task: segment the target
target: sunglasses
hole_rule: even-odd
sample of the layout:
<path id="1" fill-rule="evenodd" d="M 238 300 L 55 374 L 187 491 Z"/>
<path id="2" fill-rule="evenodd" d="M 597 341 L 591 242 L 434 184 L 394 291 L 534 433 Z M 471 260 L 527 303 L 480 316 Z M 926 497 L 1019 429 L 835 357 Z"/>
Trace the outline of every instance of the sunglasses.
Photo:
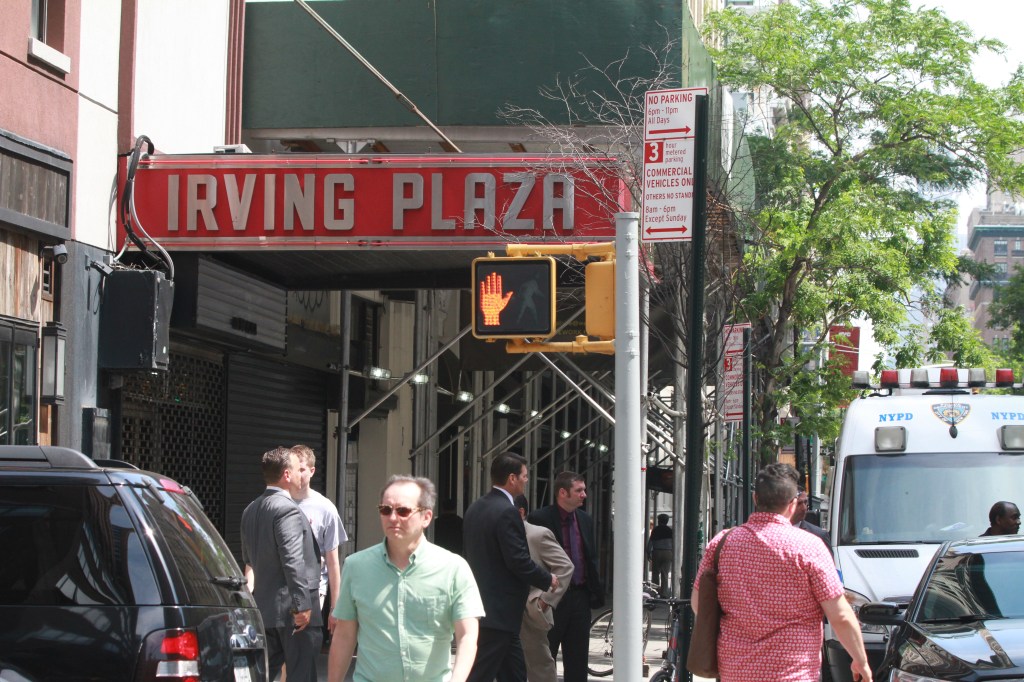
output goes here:
<path id="1" fill-rule="evenodd" d="M 411 508 L 403 506 L 395 507 L 388 505 L 380 504 L 377 509 L 382 516 L 389 517 L 394 512 L 399 518 L 404 519 L 409 518 L 412 514 L 425 508 L 421 507 Z"/>

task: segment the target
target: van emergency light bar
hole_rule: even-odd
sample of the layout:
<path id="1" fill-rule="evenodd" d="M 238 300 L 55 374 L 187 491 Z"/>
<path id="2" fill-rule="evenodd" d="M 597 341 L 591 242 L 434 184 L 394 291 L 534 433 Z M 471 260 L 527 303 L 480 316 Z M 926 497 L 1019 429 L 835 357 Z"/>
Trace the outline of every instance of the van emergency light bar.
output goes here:
<path id="1" fill-rule="evenodd" d="M 995 382 L 987 382 L 984 368 L 940 368 L 888 369 L 881 372 L 878 384 L 871 384 L 870 373 L 866 371 L 854 371 L 852 377 L 852 388 L 857 389 L 895 389 L 899 388 L 940 389 L 973 388 L 1023 388 L 1024 383 L 1014 383 L 1013 369 L 995 369 Z"/>

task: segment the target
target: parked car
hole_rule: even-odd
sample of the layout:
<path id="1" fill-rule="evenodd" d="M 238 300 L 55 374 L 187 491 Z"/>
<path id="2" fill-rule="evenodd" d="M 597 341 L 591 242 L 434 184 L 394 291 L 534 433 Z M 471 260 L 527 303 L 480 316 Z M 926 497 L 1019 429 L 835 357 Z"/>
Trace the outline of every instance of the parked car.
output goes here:
<path id="1" fill-rule="evenodd" d="M 262 620 L 236 561 L 191 491 L 165 476 L 122 466 L 98 466 L 79 451 L 47 446 L 0 446 L 0 680 L 22 682 L 41 680 L 100 680 L 134 682 L 145 680 L 229 680 L 237 682 L 264 682 L 267 678 L 266 640 Z"/>
<path id="2" fill-rule="evenodd" d="M 908 604 L 877 602 L 864 604 L 857 615 L 866 624 L 892 626 L 882 664 L 875 673 L 875 679 L 884 682 L 913 682 L 1007 680 L 1024 680 L 1024 536 L 996 536 L 947 542 L 940 546 Z"/>

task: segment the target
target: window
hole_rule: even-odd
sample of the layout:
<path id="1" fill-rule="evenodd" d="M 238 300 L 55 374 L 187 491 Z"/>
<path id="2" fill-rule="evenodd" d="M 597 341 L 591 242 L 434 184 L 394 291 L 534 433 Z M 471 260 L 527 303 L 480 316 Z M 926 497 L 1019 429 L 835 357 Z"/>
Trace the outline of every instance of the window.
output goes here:
<path id="1" fill-rule="evenodd" d="M 36 443 L 36 405 L 37 329 L 24 323 L 0 319 L 0 444 L 24 445 Z"/>
<path id="2" fill-rule="evenodd" d="M 996 280 L 1005 280 L 1007 277 L 1008 267 L 1006 262 L 998 262 L 994 264 L 996 275 Z"/>
<path id="3" fill-rule="evenodd" d="M 30 36 L 45 43 L 46 41 L 46 26 L 47 0 L 32 0 L 32 5 L 31 28 Z"/>
<path id="4" fill-rule="evenodd" d="M 54 301 L 54 296 L 56 269 L 55 259 L 51 258 L 45 258 L 42 267 L 41 292 L 42 300 L 50 301 Z"/>
<path id="5" fill-rule="evenodd" d="M 890 544 L 903 542 L 938 543 L 947 540 L 976 537 L 988 526 L 988 512 L 993 500 L 1012 499 L 1024 483 L 1024 458 L 1009 456 L 994 452 L 972 453 L 969 457 L 957 452 L 897 455 L 858 455 L 847 458 L 840 509 L 840 545 Z"/>
<path id="6" fill-rule="evenodd" d="M 58 485 L 0 485 L 0 538 L 11 551 L 0 567 L 0 594 L 5 605 L 66 606 L 88 606 L 160 603 L 160 595 L 141 540 L 113 486 L 80 486 L 62 484 Z"/>
<path id="7" fill-rule="evenodd" d="M 993 254 L 996 256 L 1008 256 L 1008 242 L 1005 240 L 994 240 L 993 245 Z"/>
<path id="8" fill-rule="evenodd" d="M 32 7 L 28 45 L 28 56 L 52 70 L 64 75 L 71 71 L 71 59 L 63 53 L 65 39 L 64 30 L 65 0 L 32 0 Z"/>

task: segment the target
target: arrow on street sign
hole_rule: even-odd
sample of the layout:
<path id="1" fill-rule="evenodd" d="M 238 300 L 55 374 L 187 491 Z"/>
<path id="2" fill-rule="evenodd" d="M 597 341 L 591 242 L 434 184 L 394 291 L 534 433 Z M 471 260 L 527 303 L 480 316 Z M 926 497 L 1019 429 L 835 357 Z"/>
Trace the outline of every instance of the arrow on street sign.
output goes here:
<path id="1" fill-rule="evenodd" d="M 682 133 L 682 136 L 688 136 L 692 129 L 688 126 L 677 129 L 651 129 L 649 132 L 650 135 L 659 137 L 664 136 L 678 137 L 674 133 Z"/>
<path id="2" fill-rule="evenodd" d="M 686 226 L 681 228 L 649 228 L 645 229 L 644 234 L 646 235 L 650 234 L 654 234 L 676 232 L 681 232 L 685 233 L 687 230 Z"/>

